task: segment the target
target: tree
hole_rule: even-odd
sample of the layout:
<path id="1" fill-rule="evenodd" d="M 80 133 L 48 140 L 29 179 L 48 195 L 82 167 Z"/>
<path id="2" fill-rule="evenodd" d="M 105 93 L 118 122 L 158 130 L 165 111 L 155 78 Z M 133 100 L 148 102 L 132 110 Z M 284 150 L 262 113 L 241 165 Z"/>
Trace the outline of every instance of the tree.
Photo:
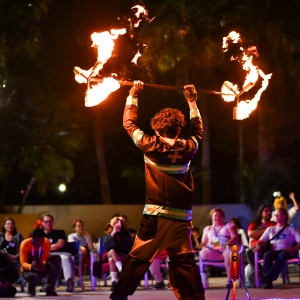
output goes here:
<path id="1" fill-rule="evenodd" d="M 280 138 L 273 127 L 282 126 L 297 136 L 291 125 L 295 119 L 295 107 L 298 111 L 299 105 L 295 106 L 295 99 L 300 87 L 293 83 L 299 81 L 299 72 L 297 56 L 300 50 L 298 34 L 300 25 L 296 11 L 300 4 L 296 1 L 292 1 L 293 13 L 288 4 L 277 1 L 231 1 L 227 0 L 219 1 L 180 1 L 146 2 L 149 10 L 156 17 L 146 33 L 146 43 L 149 48 L 149 56 L 145 56 L 154 71 L 155 77 L 164 74 L 173 83 L 181 85 L 186 82 L 192 82 L 201 87 L 215 89 L 222 84 L 225 79 L 242 84 L 245 75 L 240 67 L 235 63 L 230 62 L 229 58 L 221 50 L 222 37 L 227 35 L 232 29 L 240 32 L 245 39 L 245 44 L 256 45 L 261 56 L 254 61 L 267 73 L 274 73 L 269 88 L 264 94 L 257 110 L 261 118 L 255 118 L 256 112 L 243 122 L 244 131 L 256 131 L 256 138 L 252 133 L 244 138 L 245 149 L 244 153 L 247 170 L 251 170 L 250 165 L 259 164 L 257 176 L 246 175 L 258 179 L 251 184 L 260 190 L 254 194 L 249 193 L 246 201 L 257 204 L 266 190 L 271 191 L 275 170 L 281 170 L 281 175 L 276 179 L 285 182 L 284 174 L 292 172 L 290 163 L 285 160 L 285 171 L 282 172 L 283 164 L 277 167 L 268 168 L 263 171 L 264 167 L 280 160 L 276 159 L 283 155 L 273 145 Z M 207 109 L 200 106 L 202 113 L 210 117 L 210 122 L 205 124 L 205 130 L 210 134 L 210 148 L 203 144 L 203 163 L 210 158 L 214 202 L 219 201 L 224 201 L 224 195 L 231 202 L 239 198 L 232 191 L 239 190 L 238 186 L 234 188 L 233 181 L 234 177 L 229 173 L 232 169 L 240 175 L 244 164 L 239 164 L 238 147 L 238 127 L 235 121 L 228 122 L 224 116 L 225 108 L 222 103 L 201 97 L 201 102 L 206 103 Z M 280 117 L 281 123 L 273 121 L 278 117 L 278 111 L 286 113 L 288 118 Z M 224 193 L 227 188 L 224 184 L 230 177 L 230 181 L 231 191 Z M 294 139 L 285 133 L 285 143 L 290 144 Z M 223 169 L 225 175 L 221 177 L 217 174 L 223 174 Z M 249 182 L 248 178 L 244 178 L 244 182 Z M 204 190 L 206 184 L 204 179 L 203 184 Z M 220 136 L 219 132 L 223 132 L 224 136 Z M 286 95 L 288 90 L 288 100 Z"/>
<path id="2" fill-rule="evenodd" d="M 49 63 L 44 60 L 48 58 L 41 55 L 42 46 L 44 41 L 41 36 L 41 21 L 46 13 L 50 1 L 21 1 L 17 2 L 1 1 L 1 19 L 3 24 L 1 38 L 1 67 L 0 71 L 2 84 L 1 94 L 2 100 L 0 129 L 1 133 L 0 154 L 1 158 L 0 177 L 2 185 L 0 204 L 3 208 L 7 194 L 7 189 L 10 181 L 22 174 L 23 178 L 32 184 L 27 184 L 26 197 L 34 181 L 37 183 L 39 194 L 44 195 L 50 184 L 56 184 L 60 178 L 66 182 L 71 181 L 73 174 L 73 159 L 81 148 L 84 141 L 81 126 L 82 119 L 69 99 L 75 98 L 66 92 L 59 90 L 52 91 L 53 86 L 47 82 L 48 78 L 43 75 L 45 68 Z M 23 196 L 23 202 L 27 199 Z"/>

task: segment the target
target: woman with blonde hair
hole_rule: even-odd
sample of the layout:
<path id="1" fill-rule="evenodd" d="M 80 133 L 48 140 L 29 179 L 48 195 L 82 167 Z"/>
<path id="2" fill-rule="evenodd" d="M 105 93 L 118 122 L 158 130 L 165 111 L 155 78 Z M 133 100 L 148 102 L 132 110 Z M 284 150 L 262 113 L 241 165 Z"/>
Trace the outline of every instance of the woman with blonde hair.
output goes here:
<path id="1" fill-rule="evenodd" d="M 275 217 L 276 211 L 276 210 L 282 208 L 287 210 L 288 216 L 287 222 L 290 224 L 292 219 L 296 214 L 299 209 L 299 207 L 294 195 L 296 194 L 294 192 L 290 192 L 289 195 L 289 197 L 292 201 L 294 205 L 294 206 L 288 209 L 287 206 L 287 201 L 285 197 L 281 196 L 281 194 L 282 193 L 278 192 L 279 193 L 278 197 L 275 198 L 274 203 L 274 209 L 275 209 L 272 213 L 271 221 L 276 221 L 276 215 Z"/>
<path id="2" fill-rule="evenodd" d="M 201 244 L 203 248 L 200 252 L 202 259 L 210 261 L 220 261 L 224 260 L 227 276 L 227 287 L 230 283 L 230 254 L 226 248 L 227 245 L 233 245 L 237 243 L 238 237 L 236 229 L 231 222 L 225 224 L 225 214 L 223 210 L 219 208 L 216 208 L 211 210 L 210 214 L 213 225 L 207 226 L 203 229 L 203 233 L 202 237 Z"/>

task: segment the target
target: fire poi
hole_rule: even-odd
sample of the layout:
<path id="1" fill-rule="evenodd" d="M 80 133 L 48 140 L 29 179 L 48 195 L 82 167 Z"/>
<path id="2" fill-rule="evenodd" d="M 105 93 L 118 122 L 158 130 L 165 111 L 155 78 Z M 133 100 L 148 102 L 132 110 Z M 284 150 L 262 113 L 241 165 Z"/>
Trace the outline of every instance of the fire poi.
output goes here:
<path id="1" fill-rule="evenodd" d="M 223 38 L 223 45 L 222 47 L 224 52 L 228 51 L 229 45 L 230 42 L 239 46 L 238 48 L 240 53 L 236 56 L 231 56 L 231 60 L 238 60 L 242 64 L 243 68 L 247 73 L 243 86 L 240 90 L 237 85 L 232 83 L 228 81 L 225 81 L 221 89 L 222 93 L 231 93 L 231 96 L 222 96 L 225 101 L 229 102 L 237 100 L 237 105 L 234 109 L 234 119 L 238 120 L 242 120 L 249 117 L 250 113 L 255 110 L 260 99 L 261 95 L 266 89 L 272 74 L 265 75 L 263 71 L 256 66 L 252 65 L 253 55 L 258 56 L 256 46 L 249 47 L 248 49 L 244 49 L 242 45 L 242 40 L 240 34 L 234 31 L 231 31 L 228 36 Z M 250 100 L 240 100 L 240 96 L 244 93 L 249 91 L 255 84 L 260 76 L 262 79 L 262 83 L 260 89 L 256 93 L 254 97 Z"/>
<path id="2" fill-rule="evenodd" d="M 114 29 L 98 33 L 94 32 L 91 37 L 93 43 L 91 47 L 97 48 L 98 54 L 97 60 L 93 67 L 88 70 L 84 70 L 76 65 L 73 70 L 75 74 L 75 80 L 80 83 L 87 83 L 87 88 L 85 98 L 85 107 L 91 107 L 97 105 L 107 98 L 110 94 L 125 85 L 129 86 L 133 86 L 133 82 L 118 78 L 117 73 L 112 73 L 107 77 L 99 76 L 105 65 L 112 57 L 114 52 L 115 41 L 121 36 L 131 31 L 129 35 L 134 36 L 133 30 L 138 27 L 141 21 L 145 20 L 151 22 L 148 16 L 148 11 L 140 5 L 132 7 L 133 16 L 127 19 L 129 25 L 128 28 Z M 220 91 L 216 91 L 197 89 L 198 93 L 202 94 L 217 95 L 221 95 L 225 102 L 229 102 L 236 101 L 236 107 L 234 107 L 233 119 L 238 120 L 242 120 L 249 117 L 250 113 L 255 110 L 262 93 L 267 87 L 272 74 L 265 75 L 262 70 L 252 64 L 253 54 L 258 56 L 255 45 L 245 50 L 242 46 L 242 40 L 239 33 L 232 31 L 228 36 L 223 38 L 223 45 L 222 47 L 224 52 L 228 51 L 230 43 L 239 45 L 239 50 L 242 54 L 242 57 L 231 57 L 231 60 L 237 60 L 242 64 L 243 68 L 247 73 L 243 86 L 241 89 L 235 84 L 225 80 Z M 263 80 L 260 88 L 251 100 L 240 100 L 240 96 L 251 89 L 256 83 L 260 76 Z M 144 85 L 152 88 L 177 91 L 183 91 L 183 87 L 145 83 Z M 141 57 L 140 48 L 132 58 L 131 63 L 136 64 L 139 57 Z M 137 48 L 145 47 L 145 45 L 137 45 Z"/>

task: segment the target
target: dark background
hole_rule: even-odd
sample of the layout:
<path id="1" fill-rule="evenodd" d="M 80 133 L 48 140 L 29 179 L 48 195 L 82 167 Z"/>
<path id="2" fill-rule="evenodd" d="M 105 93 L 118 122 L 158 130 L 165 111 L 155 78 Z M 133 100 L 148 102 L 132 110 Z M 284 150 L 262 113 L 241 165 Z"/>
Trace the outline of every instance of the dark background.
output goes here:
<path id="1" fill-rule="evenodd" d="M 291 191 L 299 192 L 299 55 L 300 51 L 299 1 L 235 1 L 231 0 L 213 1 L 106 1 L 86 0 L 16 1 L 0 0 L 1 10 L 0 78 L 1 82 L 0 107 L 0 184 L 2 204 L 20 204 L 31 176 L 37 178 L 25 200 L 27 204 L 102 204 L 102 198 L 94 134 L 101 132 L 111 195 L 111 203 L 144 203 L 143 157 L 122 128 L 122 114 L 129 87 L 122 87 L 97 107 L 89 108 L 84 107 L 84 96 L 86 85 L 75 82 L 72 70 L 75 65 L 88 70 L 96 61 L 96 52 L 91 47 L 90 33 L 118 28 L 122 25 L 118 18 L 128 15 L 132 6 L 136 4 L 146 5 L 150 18 L 156 17 L 150 24 L 141 24 L 141 29 L 137 30 L 137 38 L 149 45 L 135 70 L 127 75 L 128 80 L 140 79 L 146 82 L 182 86 L 191 82 L 201 89 L 219 90 L 225 79 L 242 85 L 245 74 L 238 63 L 230 61 L 229 55 L 222 51 L 222 38 L 232 30 L 240 32 L 246 45 L 256 45 L 260 56 L 253 61 L 267 74 L 273 73 L 269 86 L 263 94 L 256 111 L 246 120 L 238 121 L 232 119 L 233 104 L 224 102 L 219 96 L 199 95 L 199 104 L 202 115 L 208 118 L 204 124 L 209 136 L 210 170 L 203 167 L 201 149 L 194 159 L 192 165 L 196 188 L 195 204 L 203 204 L 203 175 L 210 174 L 211 203 L 246 203 L 256 206 L 264 201 L 272 201 L 272 191 L 281 190 L 285 197 Z M 139 111 L 140 128 L 150 133 L 149 119 L 161 108 L 168 106 L 179 108 L 188 116 L 188 107 L 181 93 L 145 88 L 140 98 Z M 243 134 L 243 163 L 239 162 L 239 129 L 241 125 Z M 63 194 L 57 191 L 57 185 L 61 182 L 67 182 L 67 192 Z"/>

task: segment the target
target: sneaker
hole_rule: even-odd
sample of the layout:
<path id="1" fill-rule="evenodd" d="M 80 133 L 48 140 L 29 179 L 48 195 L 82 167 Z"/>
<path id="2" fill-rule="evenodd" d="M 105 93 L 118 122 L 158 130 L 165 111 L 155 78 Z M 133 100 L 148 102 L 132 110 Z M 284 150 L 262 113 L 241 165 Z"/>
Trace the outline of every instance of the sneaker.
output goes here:
<path id="1" fill-rule="evenodd" d="M 67 289 L 65 290 L 68 292 L 73 292 L 74 290 L 74 282 L 70 277 L 66 282 Z"/>
<path id="2" fill-rule="evenodd" d="M 47 284 L 45 284 L 40 288 L 40 292 L 46 292 L 47 286 Z"/>
<path id="3" fill-rule="evenodd" d="M 124 295 L 120 295 L 112 293 L 110 296 L 110 299 L 117 300 L 128 300 L 128 296 Z"/>
<path id="4" fill-rule="evenodd" d="M 273 289 L 272 280 L 266 273 L 262 278 L 263 278 L 263 282 L 262 280 L 264 287 L 264 289 Z"/>
<path id="5" fill-rule="evenodd" d="M 269 282 L 264 285 L 264 289 L 273 289 L 273 287 L 272 282 Z"/>
<path id="6" fill-rule="evenodd" d="M 35 286 L 31 284 L 28 284 L 28 294 L 32 296 L 35 296 L 36 295 Z"/>
<path id="7" fill-rule="evenodd" d="M 112 291 L 113 291 L 117 283 L 116 281 L 112 281 L 111 290 Z"/>
<path id="8" fill-rule="evenodd" d="M 53 290 L 47 290 L 46 292 L 46 296 L 58 296 L 56 292 Z"/>
<path id="9" fill-rule="evenodd" d="M 163 281 L 159 282 L 156 282 L 155 287 L 154 285 L 154 289 L 164 289 L 165 287 L 165 285 Z"/>

